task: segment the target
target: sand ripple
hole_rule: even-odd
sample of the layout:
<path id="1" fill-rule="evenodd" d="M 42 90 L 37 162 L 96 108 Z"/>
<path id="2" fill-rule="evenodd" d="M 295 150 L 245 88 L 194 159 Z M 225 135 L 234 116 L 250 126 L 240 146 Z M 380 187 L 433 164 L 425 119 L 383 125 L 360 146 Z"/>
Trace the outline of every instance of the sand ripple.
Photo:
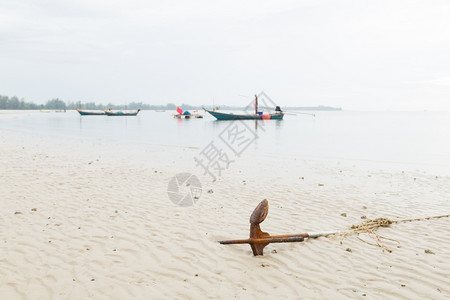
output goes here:
<path id="1" fill-rule="evenodd" d="M 450 276 L 449 218 L 394 224 L 389 228 L 381 228 L 378 233 L 397 242 L 386 240 L 385 244 L 393 249 L 392 254 L 365 243 L 354 237 L 324 237 L 299 243 L 268 245 L 264 257 L 252 257 L 249 245 L 221 246 L 216 241 L 223 239 L 247 238 L 250 213 L 262 198 L 270 199 L 270 213 L 261 228 L 273 234 L 342 229 L 362 222 L 361 215 L 369 218 L 386 217 L 396 220 L 449 213 L 450 180 L 429 174 L 377 171 L 292 160 L 282 174 L 260 178 L 238 166 L 215 183 L 202 178 L 205 190 L 213 189 L 213 193 L 204 193 L 195 206 L 184 208 L 174 206 L 167 197 L 167 184 L 177 170 L 170 166 L 163 168 L 159 160 L 150 156 L 121 161 L 102 154 L 101 149 L 84 146 L 67 152 L 45 148 L 39 143 L 22 147 L 17 141 L 6 143 L 3 136 L 4 147 L 0 148 L 0 185 L 2 190 L 0 224 L 0 298 L 5 299 L 149 299 L 189 299 L 208 298 L 277 299 L 281 298 L 322 299 L 350 298 L 387 299 L 448 299 L 450 295 L 448 280 Z M 375 242 L 369 236 L 363 235 L 364 241 Z"/>

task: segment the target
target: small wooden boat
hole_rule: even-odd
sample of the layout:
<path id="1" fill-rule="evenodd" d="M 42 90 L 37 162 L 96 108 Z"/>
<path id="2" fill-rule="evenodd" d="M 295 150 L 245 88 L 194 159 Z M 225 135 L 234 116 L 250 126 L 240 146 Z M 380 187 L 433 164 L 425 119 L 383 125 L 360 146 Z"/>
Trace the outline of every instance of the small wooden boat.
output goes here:
<path id="1" fill-rule="evenodd" d="M 114 112 L 110 110 L 105 110 L 104 113 L 108 116 L 136 116 L 140 111 L 140 109 L 136 110 L 138 111 L 132 112 L 128 112 L 120 111 Z"/>
<path id="2" fill-rule="evenodd" d="M 77 112 L 81 115 L 105 115 L 105 112 L 103 111 L 94 111 L 84 110 L 76 109 Z"/>
<path id="3" fill-rule="evenodd" d="M 255 114 L 241 114 L 225 113 L 209 110 L 203 109 L 219 120 L 268 120 L 272 119 L 277 120 L 283 120 L 284 114 L 279 106 L 276 106 L 275 113 L 267 114 L 261 113 L 263 112 L 258 112 L 258 98 L 256 94 L 254 103 L 255 109 Z"/>
<path id="4" fill-rule="evenodd" d="M 279 120 L 283 119 L 284 115 L 284 113 L 280 112 L 279 112 L 272 114 L 240 114 L 224 113 L 213 111 L 208 110 L 204 109 L 218 120 L 268 120 L 270 119 Z"/>

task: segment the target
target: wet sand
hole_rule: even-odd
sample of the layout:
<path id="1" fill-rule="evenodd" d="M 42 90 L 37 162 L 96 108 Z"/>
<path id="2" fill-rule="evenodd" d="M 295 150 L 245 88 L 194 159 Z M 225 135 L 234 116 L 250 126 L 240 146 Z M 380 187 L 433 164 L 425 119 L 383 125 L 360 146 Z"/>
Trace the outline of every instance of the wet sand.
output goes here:
<path id="1" fill-rule="evenodd" d="M 265 156 L 264 162 L 248 153 L 214 182 L 192 162 L 199 149 L 182 148 L 109 146 L 96 142 L 59 141 L 22 134 L 0 131 L 0 210 L 0 298 L 5 299 L 88 299 L 128 299 L 132 298 L 175 299 L 222 298 L 259 299 L 297 298 L 308 299 L 448 299 L 450 295 L 450 245 L 449 218 L 395 224 L 378 230 L 378 234 L 391 240 L 381 240 L 392 253 L 372 245 L 377 241 L 367 234 L 345 237 L 322 237 L 299 243 L 268 245 L 263 257 L 253 257 L 249 245 L 219 245 L 217 240 L 246 238 L 249 233 L 249 216 L 257 204 L 267 197 L 270 207 L 268 217 L 261 225 L 262 230 L 274 234 L 343 229 L 366 220 L 381 217 L 398 220 L 450 214 L 450 178 L 433 173 L 392 171 L 381 168 L 367 168 L 359 163 L 323 162 L 291 157 Z M 196 204 L 189 207 L 178 207 L 168 199 L 167 186 L 172 177 L 181 171 L 197 174 L 204 189 Z"/>

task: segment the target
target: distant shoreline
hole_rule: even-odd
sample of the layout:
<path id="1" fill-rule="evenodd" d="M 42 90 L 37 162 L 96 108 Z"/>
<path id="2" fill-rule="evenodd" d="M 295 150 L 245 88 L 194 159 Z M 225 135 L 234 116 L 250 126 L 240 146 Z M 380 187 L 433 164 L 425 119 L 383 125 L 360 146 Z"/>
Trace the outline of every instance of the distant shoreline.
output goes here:
<path id="1" fill-rule="evenodd" d="M 20 99 L 15 96 L 11 97 L 0 95 L 0 110 L 68 110 L 75 109 L 98 110 L 112 109 L 115 110 L 122 110 L 126 109 L 133 110 L 137 109 L 146 110 L 175 110 L 179 107 L 184 110 L 200 110 L 204 108 L 211 109 L 213 108 L 225 110 L 243 110 L 248 109 L 249 106 L 244 107 L 223 105 L 193 105 L 185 104 L 177 105 L 173 103 L 168 103 L 165 105 L 153 105 L 140 102 L 130 102 L 126 105 L 115 105 L 111 103 L 106 104 L 98 104 L 94 102 L 88 102 L 82 103 L 81 101 L 73 102 L 66 102 L 58 98 L 52 99 L 45 104 L 37 104 L 27 101 L 23 98 Z M 309 110 L 332 111 L 339 111 L 343 108 L 319 105 L 319 106 L 310 107 L 286 106 L 281 108 L 285 110 Z M 269 109 L 273 109 L 276 107 L 269 107 Z M 261 107 L 262 109 L 266 107 Z"/>
<path id="2" fill-rule="evenodd" d="M 290 110 L 319 111 L 342 111 L 343 109 L 339 107 L 319 106 L 314 106 L 312 107 L 280 107 L 284 110 Z M 74 110 L 78 108 L 69 108 L 63 109 L 57 108 L 45 107 L 43 108 L 0 108 L 0 111 L 34 111 L 38 110 L 45 111 L 53 111 Z M 179 105 L 184 110 L 203 110 L 203 108 L 211 109 L 214 107 L 206 106 L 200 107 L 202 106 Z M 246 107 L 237 107 L 217 105 L 215 109 L 226 110 L 237 110 L 241 111 L 246 109 Z M 149 108 L 141 108 L 141 110 L 152 110 L 157 111 L 174 110 L 177 108 L 167 108 L 165 107 L 161 108 L 157 108 L 151 107 Z M 127 106 L 122 106 L 114 106 L 114 109 L 120 110 L 126 109 L 130 110 L 138 108 Z M 80 109 L 99 110 L 103 110 L 107 108 L 84 108 L 84 107 Z M 143 105 L 145 107 L 149 105 Z"/>

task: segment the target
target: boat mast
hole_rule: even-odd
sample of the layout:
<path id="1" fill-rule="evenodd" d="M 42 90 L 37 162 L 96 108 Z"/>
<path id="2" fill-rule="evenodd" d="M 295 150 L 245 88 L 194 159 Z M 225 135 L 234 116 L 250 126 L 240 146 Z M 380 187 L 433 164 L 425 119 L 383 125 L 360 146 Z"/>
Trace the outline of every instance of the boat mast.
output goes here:
<path id="1" fill-rule="evenodd" d="M 255 96 L 255 106 L 254 104 L 255 108 L 255 115 L 259 114 L 258 113 L 258 99 L 256 93 Z"/>

